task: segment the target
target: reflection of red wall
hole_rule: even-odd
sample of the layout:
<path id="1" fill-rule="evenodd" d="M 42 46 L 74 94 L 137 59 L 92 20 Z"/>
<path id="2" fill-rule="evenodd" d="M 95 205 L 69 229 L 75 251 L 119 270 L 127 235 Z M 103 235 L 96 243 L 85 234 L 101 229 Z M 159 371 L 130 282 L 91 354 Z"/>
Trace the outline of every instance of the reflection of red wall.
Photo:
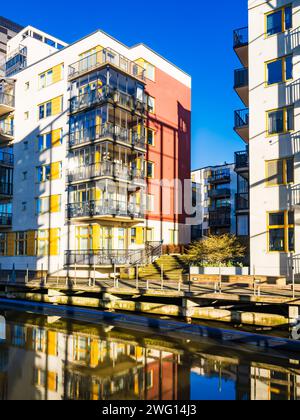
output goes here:
<path id="1" fill-rule="evenodd" d="M 166 358 L 162 359 L 161 368 L 161 375 L 160 372 L 160 360 L 147 364 L 147 373 L 152 371 L 153 375 L 153 386 L 147 390 L 147 400 L 170 400 L 177 399 L 177 367 L 174 368 L 172 355 L 170 358 Z M 160 385 L 160 374 L 162 379 Z"/>
<path id="2" fill-rule="evenodd" d="M 146 90 L 149 95 L 155 98 L 155 115 L 150 114 L 148 123 L 150 128 L 155 129 L 156 134 L 154 147 L 149 146 L 146 159 L 155 163 L 155 179 L 158 180 L 164 179 L 171 180 L 177 179 L 184 180 L 190 179 L 191 163 L 191 89 L 164 72 L 156 68 L 156 73 L 155 82 L 147 80 Z M 174 216 L 177 205 L 174 206 L 174 190 L 168 188 L 164 190 L 155 186 L 155 182 L 149 180 L 148 188 L 150 194 L 155 194 L 156 209 L 155 214 L 149 214 L 149 219 L 154 220 L 185 223 L 185 215 L 181 216 Z"/>

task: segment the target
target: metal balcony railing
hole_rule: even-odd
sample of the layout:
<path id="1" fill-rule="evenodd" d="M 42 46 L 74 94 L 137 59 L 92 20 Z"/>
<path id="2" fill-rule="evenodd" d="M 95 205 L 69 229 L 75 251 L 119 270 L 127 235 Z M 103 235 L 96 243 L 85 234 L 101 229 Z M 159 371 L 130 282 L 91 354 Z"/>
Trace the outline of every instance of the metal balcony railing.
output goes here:
<path id="1" fill-rule="evenodd" d="M 145 69 L 141 66 L 125 57 L 117 52 L 109 48 L 104 48 L 102 50 L 92 54 L 76 62 L 69 66 L 69 79 L 73 79 L 78 77 L 86 73 L 97 69 L 106 65 L 111 65 L 119 69 L 129 75 L 142 81 L 145 81 Z"/>
<path id="2" fill-rule="evenodd" d="M 214 213 L 219 212 L 223 213 L 225 211 L 231 211 L 231 203 L 226 203 L 228 204 L 223 203 L 225 204 L 219 205 L 214 204 L 210 205 L 208 209 L 210 213 Z"/>
<path id="3" fill-rule="evenodd" d="M 140 114 L 145 113 L 146 108 L 145 104 L 137 99 L 136 97 L 120 91 L 109 86 L 105 86 L 100 89 L 96 89 L 81 95 L 75 96 L 70 99 L 70 113 L 75 113 L 91 107 L 103 104 L 109 101 L 122 107 L 130 111 L 135 111 Z"/>
<path id="4" fill-rule="evenodd" d="M 129 181 L 136 175 L 130 167 L 114 162 L 107 161 L 105 162 L 95 163 L 90 165 L 73 168 L 67 172 L 68 182 L 70 183 L 90 179 L 100 177 L 113 177 L 118 179 L 123 180 Z M 139 178 L 145 178 L 144 172 L 139 171 Z"/>
<path id="5" fill-rule="evenodd" d="M 241 28 L 234 30 L 233 35 L 233 45 L 234 49 L 248 45 L 249 40 L 248 33 L 248 27 L 245 27 Z"/>
<path id="6" fill-rule="evenodd" d="M 247 68 L 242 68 L 234 71 L 234 87 L 235 89 L 239 88 L 246 87 L 249 85 L 249 81 L 248 70 Z"/>
<path id="7" fill-rule="evenodd" d="M 235 153 L 235 169 L 249 168 L 249 156 L 248 151 L 241 151 Z"/>
<path id="8" fill-rule="evenodd" d="M 231 225 L 231 215 L 229 211 L 225 210 L 219 210 L 221 211 L 212 212 L 210 213 L 209 218 L 209 226 L 212 227 L 217 227 L 226 226 L 226 227 Z"/>
<path id="9" fill-rule="evenodd" d="M 135 204 L 124 201 L 103 200 L 99 201 L 93 201 L 81 203 L 72 203 L 67 206 L 67 214 L 69 219 L 74 218 L 91 217 L 102 216 L 127 217 L 139 219 L 143 219 L 144 215 L 143 208 L 139 205 Z"/>
<path id="10" fill-rule="evenodd" d="M 6 152 L 0 151 L 0 165 L 2 164 L 12 166 L 14 163 L 14 155 Z"/>
<path id="11" fill-rule="evenodd" d="M 145 248 L 136 250 L 131 250 L 127 249 L 121 250 L 106 249 L 74 251 L 69 250 L 65 252 L 65 266 L 72 266 L 80 265 L 85 266 L 103 266 L 124 265 L 124 266 L 149 264 L 162 255 L 162 242 L 145 242 Z"/>
<path id="12" fill-rule="evenodd" d="M 0 213 L 0 226 L 12 226 L 12 214 L 10 213 Z"/>
<path id="13" fill-rule="evenodd" d="M 4 92 L 0 92 L 0 105 L 5 105 L 14 108 L 15 104 L 15 97 L 12 95 L 8 94 Z"/>
<path id="14" fill-rule="evenodd" d="M 209 198 L 213 198 L 224 197 L 230 197 L 231 193 L 231 192 L 230 188 L 222 188 L 220 189 L 214 189 L 209 191 L 208 194 Z"/>
<path id="15" fill-rule="evenodd" d="M 13 184 L 11 183 L 4 183 L 0 181 L 0 195 L 8 196 L 12 196 L 13 194 Z"/>
<path id="16" fill-rule="evenodd" d="M 236 211 L 244 211 L 249 210 L 249 193 L 238 193 L 235 198 L 236 202 Z"/>
<path id="17" fill-rule="evenodd" d="M 128 129 L 110 123 L 106 123 L 101 125 L 84 128 L 77 130 L 71 131 L 69 135 L 69 147 L 71 148 L 77 146 L 82 145 L 103 139 L 115 140 L 140 149 L 146 150 L 146 144 L 145 137 L 140 135 L 136 132 L 132 130 Z"/>
<path id="18" fill-rule="evenodd" d="M 234 124 L 235 129 L 244 128 L 249 126 L 249 108 L 235 111 L 234 118 Z"/>
<path id="19" fill-rule="evenodd" d="M 230 170 L 224 170 L 222 171 L 214 172 L 208 179 L 208 181 L 211 183 L 224 182 L 230 182 L 231 177 Z"/>

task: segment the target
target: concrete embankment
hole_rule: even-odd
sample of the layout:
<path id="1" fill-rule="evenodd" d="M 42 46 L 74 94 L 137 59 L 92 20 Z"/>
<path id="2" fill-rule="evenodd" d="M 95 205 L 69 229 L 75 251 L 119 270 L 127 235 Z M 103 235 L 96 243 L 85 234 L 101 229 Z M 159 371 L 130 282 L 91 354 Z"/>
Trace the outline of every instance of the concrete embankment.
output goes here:
<path id="1" fill-rule="evenodd" d="M 118 311 L 180 318 L 181 317 L 196 320 L 216 321 L 220 322 L 263 327 L 277 327 L 290 324 L 288 318 L 275 314 L 252 312 L 246 312 L 234 310 L 217 309 L 208 307 L 201 307 L 185 298 L 182 299 L 182 305 L 178 305 L 162 303 L 141 302 L 136 300 L 125 300 L 109 294 L 104 294 L 101 299 L 92 297 L 80 296 L 68 296 L 54 290 L 49 290 L 48 294 L 19 292 L 1 292 L 0 296 L 13 299 L 24 300 L 31 302 L 48 303 L 59 305 L 66 305 L 78 307 L 97 309 Z"/>

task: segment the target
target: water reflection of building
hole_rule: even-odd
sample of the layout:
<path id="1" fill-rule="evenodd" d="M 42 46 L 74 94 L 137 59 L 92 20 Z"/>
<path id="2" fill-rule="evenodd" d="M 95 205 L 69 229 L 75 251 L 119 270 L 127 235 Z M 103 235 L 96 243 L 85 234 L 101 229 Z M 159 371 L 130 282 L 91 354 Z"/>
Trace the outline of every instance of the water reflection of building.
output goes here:
<path id="1" fill-rule="evenodd" d="M 40 318 L 22 323 L 7 322 L 5 342 L 0 342 L 0 399 L 51 399 L 124 400 L 186 400 L 192 397 L 200 399 L 204 398 L 204 390 L 214 396 L 227 397 L 225 384 L 230 384 L 232 392 L 231 398 L 248 400 L 300 399 L 300 366 L 287 361 L 285 366 L 267 363 L 258 355 L 257 360 L 251 361 L 234 356 L 218 356 L 218 350 L 202 351 L 203 344 L 193 344 L 197 349 L 186 350 L 165 339 L 140 337 L 114 330 L 108 332 L 103 329 L 72 324 L 73 330 L 68 332 L 67 326 L 59 321 L 51 325 L 42 323 Z M 193 376 L 200 378 L 199 383 L 192 380 Z"/>

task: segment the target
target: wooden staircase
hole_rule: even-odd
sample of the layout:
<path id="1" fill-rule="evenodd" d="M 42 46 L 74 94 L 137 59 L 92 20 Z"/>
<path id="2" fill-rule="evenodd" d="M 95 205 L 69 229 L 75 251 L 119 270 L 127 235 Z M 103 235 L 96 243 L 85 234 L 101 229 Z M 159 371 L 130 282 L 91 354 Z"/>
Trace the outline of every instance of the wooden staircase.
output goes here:
<path id="1" fill-rule="evenodd" d="M 145 280 L 161 280 L 162 272 L 164 280 L 169 281 L 173 281 L 184 280 L 185 276 L 188 272 L 187 267 L 185 263 L 180 255 L 164 255 L 159 258 L 151 264 L 148 265 L 139 269 L 139 278 Z"/>

